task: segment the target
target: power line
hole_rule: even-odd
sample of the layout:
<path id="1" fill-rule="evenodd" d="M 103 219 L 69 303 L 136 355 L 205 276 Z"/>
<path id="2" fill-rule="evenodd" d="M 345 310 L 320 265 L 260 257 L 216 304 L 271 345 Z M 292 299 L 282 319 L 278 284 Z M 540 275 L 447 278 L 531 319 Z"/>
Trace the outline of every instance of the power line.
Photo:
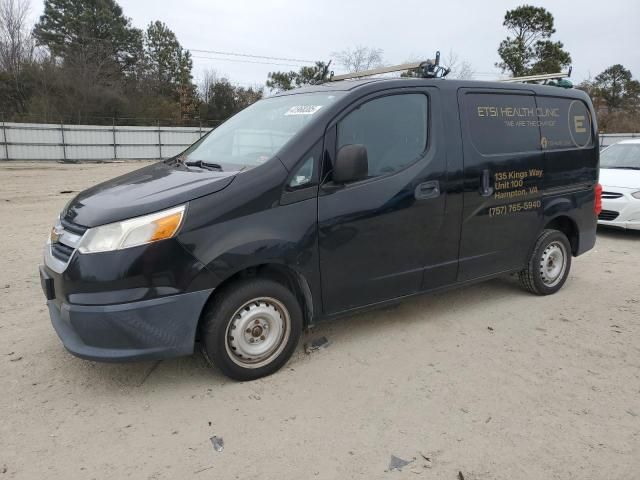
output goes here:
<path id="1" fill-rule="evenodd" d="M 314 60 L 285 57 L 261 55 L 247 53 L 201 49 L 194 49 L 184 48 L 184 50 L 191 52 L 239 57 L 252 59 L 273 60 L 277 62 L 267 62 L 261 61 L 245 60 L 238 58 L 227 58 L 196 55 L 192 54 L 192 58 L 207 60 L 232 62 L 237 63 L 260 64 L 264 65 L 281 66 L 300 68 L 302 65 L 281 62 L 294 62 L 316 64 Z M 113 40 L 108 38 L 100 38 L 82 35 L 76 36 L 82 39 L 113 43 Z M 485 76 L 498 77 L 501 75 L 497 72 L 473 72 L 473 76 Z"/>
<path id="2" fill-rule="evenodd" d="M 295 58 L 272 56 L 259 55 L 241 52 L 235 52 L 211 50 L 199 49 L 193 49 L 182 47 L 186 51 L 212 54 L 230 56 L 242 57 L 269 60 L 273 60 L 289 62 L 294 62 L 315 64 L 314 60 L 301 59 Z M 88 40 L 113 44 L 114 40 L 111 38 L 102 38 L 84 35 L 76 35 L 75 37 L 79 39 Z M 68 35 L 61 35 L 66 39 L 73 40 L 74 36 Z M 286 65 L 284 64 L 273 64 L 276 65 Z"/>
<path id="3" fill-rule="evenodd" d="M 266 65 L 281 66 L 286 66 L 300 68 L 301 65 L 282 63 L 269 62 L 253 61 L 249 60 L 233 59 L 217 57 L 213 57 L 196 55 L 192 55 L 192 58 L 222 61 L 241 63 L 260 64 Z"/>
<path id="4" fill-rule="evenodd" d="M 221 55 L 233 56 L 253 58 L 259 59 L 284 61 L 291 62 L 312 63 L 313 65 L 316 61 L 310 60 L 282 57 L 269 56 L 250 54 L 246 53 L 232 52 L 198 49 L 186 49 L 192 52 L 205 53 Z"/>

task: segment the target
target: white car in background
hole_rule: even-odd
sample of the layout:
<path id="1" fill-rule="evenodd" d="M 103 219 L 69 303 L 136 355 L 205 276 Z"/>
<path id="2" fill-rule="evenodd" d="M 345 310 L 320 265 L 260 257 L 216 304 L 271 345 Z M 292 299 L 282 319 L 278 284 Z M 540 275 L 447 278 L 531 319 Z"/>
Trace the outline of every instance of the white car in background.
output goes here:
<path id="1" fill-rule="evenodd" d="M 602 186 L 602 210 L 598 219 L 598 224 L 628 229 L 635 229 L 640 230 L 640 139 L 636 140 L 626 140 L 610 146 L 600 152 L 600 178 L 599 182 Z"/>

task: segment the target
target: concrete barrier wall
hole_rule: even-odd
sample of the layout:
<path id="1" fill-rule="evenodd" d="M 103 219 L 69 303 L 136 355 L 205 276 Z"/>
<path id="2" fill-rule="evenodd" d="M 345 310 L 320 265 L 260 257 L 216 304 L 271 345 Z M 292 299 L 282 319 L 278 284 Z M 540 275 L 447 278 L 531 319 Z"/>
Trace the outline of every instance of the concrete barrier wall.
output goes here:
<path id="1" fill-rule="evenodd" d="M 181 152 L 210 130 L 205 127 L 155 127 L 72 125 L 24 123 L 7 123 L 0 124 L 0 160 L 95 161 L 125 159 L 129 160 L 142 159 L 161 159 L 171 157 Z M 600 147 L 605 147 L 625 139 L 640 138 L 640 133 L 629 134 L 600 134 Z"/>
<path id="2" fill-rule="evenodd" d="M 0 160 L 92 161 L 126 159 L 159 159 L 171 157 L 181 152 L 209 131 L 209 128 L 187 127 L 155 127 L 72 125 L 21 123 L 7 123 L 0 124 Z"/>

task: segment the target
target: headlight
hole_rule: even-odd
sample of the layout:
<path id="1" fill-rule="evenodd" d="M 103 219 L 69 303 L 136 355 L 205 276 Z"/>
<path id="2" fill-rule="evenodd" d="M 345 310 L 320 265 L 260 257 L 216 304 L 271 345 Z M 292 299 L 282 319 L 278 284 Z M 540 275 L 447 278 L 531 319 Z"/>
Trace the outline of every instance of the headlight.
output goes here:
<path id="1" fill-rule="evenodd" d="M 92 228 L 86 231 L 78 248 L 81 253 L 92 253 L 118 250 L 146 244 L 173 237 L 177 232 L 182 222 L 185 210 L 184 205 L 160 212 Z"/>
<path id="2" fill-rule="evenodd" d="M 637 199 L 640 199 L 640 191 L 632 193 L 632 196 Z"/>

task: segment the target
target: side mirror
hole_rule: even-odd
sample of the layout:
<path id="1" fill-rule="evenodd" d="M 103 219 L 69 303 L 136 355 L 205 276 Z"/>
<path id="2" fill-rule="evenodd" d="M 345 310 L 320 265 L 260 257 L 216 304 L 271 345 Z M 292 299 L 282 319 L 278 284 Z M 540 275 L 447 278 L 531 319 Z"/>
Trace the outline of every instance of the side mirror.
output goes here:
<path id="1" fill-rule="evenodd" d="M 345 145 L 338 150 L 333 170 L 333 181 L 336 183 L 344 183 L 351 182 L 367 178 L 368 174 L 368 156 L 366 147 L 361 144 Z"/>

